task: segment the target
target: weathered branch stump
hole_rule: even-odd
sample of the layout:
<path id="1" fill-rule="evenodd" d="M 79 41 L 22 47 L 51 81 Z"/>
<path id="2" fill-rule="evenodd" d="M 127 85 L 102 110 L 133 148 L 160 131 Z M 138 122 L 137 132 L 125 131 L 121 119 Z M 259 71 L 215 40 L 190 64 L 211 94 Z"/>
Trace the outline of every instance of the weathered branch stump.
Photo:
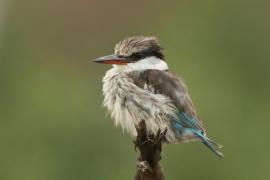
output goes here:
<path id="1" fill-rule="evenodd" d="M 158 162 L 161 160 L 162 144 L 163 140 L 164 142 L 166 131 L 167 133 L 167 129 L 162 130 L 158 130 L 157 134 L 151 134 L 147 133 L 146 125 L 144 120 L 142 120 L 136 128 L 137 130 L 137 135 L 138 133 L 136 140 L 134 141 L 135 147 L 135 149 L 139 149 L 140 153 L 140 155 L 138 159 L 137 160 L 137 167 L 136 174 L 134 180 L 164 180 L 164 172 L 162 167 L 160 163 Z"/>

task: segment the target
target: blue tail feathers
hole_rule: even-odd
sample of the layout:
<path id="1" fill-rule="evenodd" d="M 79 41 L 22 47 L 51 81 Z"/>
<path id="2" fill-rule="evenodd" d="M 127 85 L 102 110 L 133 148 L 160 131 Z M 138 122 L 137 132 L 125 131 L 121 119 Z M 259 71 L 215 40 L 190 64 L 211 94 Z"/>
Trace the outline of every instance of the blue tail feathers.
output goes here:
<path id="1" fill-rule="evenodd" d="M 222 146 L 218 144 L 206 136 L 201 123 L 197 119 L 196 117 L 191 117 L 187 115 L 187 114 L 183 112 L 180 112 L 177 114 L 179 118 L 176 120 L 172 120 L 172 126 L 175 130 L 176 136 L 180 138 L 179 139 L 184 136 L 189 136 L 191 135 L 201 140 L 202 143 L 218 156 L 221 158 L 223 158 L 223 153 L 218 150 L 218 148 L 219 150 Z"/>
<path id="2" fill-rule="evenodd" d="M 218 149 L 222 148 L 222 146 L 216 143 L 212 140 L 207 137 L 208 136 L 201 134 L 203 133 L 196 131 L 198 132 L 194 132 L 194 133 L 197 137 L 201 139 L 202 143 L 207 147 L 218 156 L 221 158 L 223 158 L 223 153 L 218 150 Z"/>

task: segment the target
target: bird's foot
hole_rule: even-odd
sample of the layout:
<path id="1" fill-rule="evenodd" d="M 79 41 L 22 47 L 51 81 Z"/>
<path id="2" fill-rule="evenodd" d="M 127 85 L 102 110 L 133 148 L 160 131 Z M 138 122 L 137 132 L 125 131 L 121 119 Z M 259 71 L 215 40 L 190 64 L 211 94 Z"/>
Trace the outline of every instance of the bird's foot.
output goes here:
<path id="1" fill-rule="evenodd" d="M 137 137 L 135 141 L 132 142 L 135 144 L 135 150 L 145 145 L 156 145 L 161 146 L 162 143 L 165 138 L 167 132 L 167 128 L 165 128 L 162 132 L 159 128 L 156 134 L 148 133 L 147 130 L 146 125 L 144 120 L 142 120 L 136 127 L 137 133 Z"/>

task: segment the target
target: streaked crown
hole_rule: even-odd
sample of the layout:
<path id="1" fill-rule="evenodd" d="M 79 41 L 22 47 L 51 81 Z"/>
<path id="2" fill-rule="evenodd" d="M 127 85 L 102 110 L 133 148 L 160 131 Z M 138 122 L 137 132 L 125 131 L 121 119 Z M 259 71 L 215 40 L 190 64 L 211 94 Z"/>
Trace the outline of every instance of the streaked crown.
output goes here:
<path id="1" fill-rule="evenodd" d="M 129 59 L 138 60 L 142 59 L 146 57 L 152 56 L 156 56 L 157 58 L 164 59 L 164 56 L 162 52 L 162 49 L 159 42 L 157 38 L 153 37 L 139 36 L 135 36 L 137 37 L 129 37 L 123 40 L 116 44 L 115 49 L 115 55 L 117 55 L 119 57 L 128 57 Z"/>

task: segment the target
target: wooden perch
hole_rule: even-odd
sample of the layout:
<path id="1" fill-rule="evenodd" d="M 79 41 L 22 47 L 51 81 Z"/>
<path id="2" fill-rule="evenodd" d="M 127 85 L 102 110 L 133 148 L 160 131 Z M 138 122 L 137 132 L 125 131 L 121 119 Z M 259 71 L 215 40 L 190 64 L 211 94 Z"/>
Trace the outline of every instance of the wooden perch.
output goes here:
<path id="1" fill-rule="evenodd" d="M 137 130 L 137 137 L 135 141 L 134 140 L 135 148 L 135 149 L 139 148 L 140 154 L 140 155 L 137 161 L 137 171 L 134 180 L 164 180 L 164 173 L 161 165 L 159 162 L 161 159 L 162 146 L 162 142 L 164 141 L 167 130 L 167 129 L 162 130 L 164 131 L 158 130 L 157 134 L 151 134 L 147 133 L 146 125 L 144 120 L 142 120 L 136 128 Z"/>

